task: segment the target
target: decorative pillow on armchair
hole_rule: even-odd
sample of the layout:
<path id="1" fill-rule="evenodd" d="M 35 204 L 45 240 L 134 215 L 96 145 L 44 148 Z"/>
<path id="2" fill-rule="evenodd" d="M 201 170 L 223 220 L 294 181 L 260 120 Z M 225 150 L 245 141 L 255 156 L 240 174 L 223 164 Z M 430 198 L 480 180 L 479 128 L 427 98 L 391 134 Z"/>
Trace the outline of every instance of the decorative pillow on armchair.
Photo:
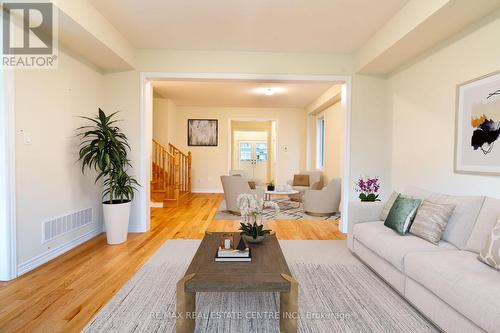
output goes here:
<path id="1" fill-rule="evenodd" d="M 495 226 L 492 230 L 487 242 L 485 246 L 478 256 L 478 259 L 490 266 L 500 271 L 500 215 Z"/>
<path id="2" fill-rule="evenodd" d="M 293 184 L 293 186 L 310 186 L 309 177 L 309 175 L 305 175 L 297 174 L 299 175 L 294 175 Z"/>
<path id="3" fill-rule="evenodd" d="M 422 201 L 419 199 L 415 199 L 399 195 L 390 210 L 386 220 L 385 219 L 384 225 L 394 230 L 400 234 L 405 235 L 409 230 L 418 209 Z"/>

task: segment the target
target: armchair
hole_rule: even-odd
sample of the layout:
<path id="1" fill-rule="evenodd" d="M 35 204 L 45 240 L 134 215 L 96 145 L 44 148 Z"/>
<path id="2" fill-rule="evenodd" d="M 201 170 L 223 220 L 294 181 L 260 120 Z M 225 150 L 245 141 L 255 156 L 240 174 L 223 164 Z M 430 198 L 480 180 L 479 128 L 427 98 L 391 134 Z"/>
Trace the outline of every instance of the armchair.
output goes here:
<path id="1" fill-rule="evenodd" d="M 240 214 L 240 211 L 237 205 L 237 198 L 239 195 L 244 193 L 249 194 L 253 194 L 260 198 L 264 199 L 264 190 L 259 188 L 252 190 L 249 185 L 247 180 L 242 177 L 236 176 L 227 176 L 224 175 L 220 176 L 224 192 L 226 205 L 226 209 L 231 212 L 236 214 Z"/>
<path id="2" fill-rule="evenodd" d="M 290 200 L 295 201 L 301 201 L 305 191 L 310 190 L 321 190 L 322 186 L 322 171 L 304 171 L 299 173 L 301 175 L 309 175 L 309 186 L 293 186 L 293 180 L 290 180 L 286 183 L 291 186 L 294 190 L 299 191 L 299 194 L 289 195 Z"/>
<path id="3" fill-rule="evenodd" d="M 339 211 L 339 209 L 341 198 L 341 178 L 335 178 L 328 183 L 328 185 L 321 190 L 309 190 L 305 191 L 303 198 L 303 202 L 304 208 L 305 213 L 312 216 L 330 216 Z"/>

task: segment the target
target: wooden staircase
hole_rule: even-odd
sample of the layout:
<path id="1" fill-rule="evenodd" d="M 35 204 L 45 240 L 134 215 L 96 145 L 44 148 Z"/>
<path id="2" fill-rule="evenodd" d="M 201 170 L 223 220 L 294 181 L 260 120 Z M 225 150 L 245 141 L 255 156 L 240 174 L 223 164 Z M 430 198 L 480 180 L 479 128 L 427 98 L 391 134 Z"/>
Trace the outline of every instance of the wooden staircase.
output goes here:
<path id="1" fill-rule="evenodd" d="M 159 142 L 153 140 L 152 176 L 151 185 L 151 198 L 155 201 L 163 201 L 163 207 L 176 207 L 184 203 L 188 198 L 191 192 L 191 188 L 192 184 L 191 180 L 192 176 L 191 170 L 192 160 L 191 152 L 185 153 L 181 152 L 178 148 L 171 144 L 166 147 L 162 146 Z"/>

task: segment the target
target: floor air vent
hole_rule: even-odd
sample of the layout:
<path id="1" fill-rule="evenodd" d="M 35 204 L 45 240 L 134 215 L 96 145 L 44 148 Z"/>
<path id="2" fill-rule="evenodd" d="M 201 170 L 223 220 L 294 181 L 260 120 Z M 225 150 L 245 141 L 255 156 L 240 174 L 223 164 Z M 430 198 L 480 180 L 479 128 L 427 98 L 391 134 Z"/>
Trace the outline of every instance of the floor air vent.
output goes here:
<path id="1" fill-rule="evenodd" d="M 77 229 L 89 224 L 92 223 L 93 215 L 92 208 L 86 209 L 44 222 L 43 225 L 43 243 L 50 241 L 58 237 Z"/>

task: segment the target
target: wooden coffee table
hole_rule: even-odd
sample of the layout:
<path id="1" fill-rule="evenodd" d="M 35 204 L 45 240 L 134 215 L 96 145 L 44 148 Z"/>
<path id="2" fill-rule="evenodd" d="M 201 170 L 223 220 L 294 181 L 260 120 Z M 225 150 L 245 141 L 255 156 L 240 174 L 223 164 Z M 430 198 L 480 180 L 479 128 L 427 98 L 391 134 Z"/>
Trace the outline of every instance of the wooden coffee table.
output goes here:
<path id="1" fill-rule="evenodd" d="M 195 306 L 196 292 L 280 292 L 280 332 L 297 332 L 298 316 L 298 283 L 292 276 L 275 235 L 270 235 L 260 244 L 248 244 L 252 251 L 252 262 L 215 262 L 214 257 L 220 242 L 220 238 L 223 233 L 211 233 L 207 232 L 200 245 L 185 275 L 177 284 L 176 312 L 178 316 L 176 320 L 176 333 L 194 332 L 195 326 L 196 311 Z M 235 232 L 235 244 L 240 240 Z"/>

